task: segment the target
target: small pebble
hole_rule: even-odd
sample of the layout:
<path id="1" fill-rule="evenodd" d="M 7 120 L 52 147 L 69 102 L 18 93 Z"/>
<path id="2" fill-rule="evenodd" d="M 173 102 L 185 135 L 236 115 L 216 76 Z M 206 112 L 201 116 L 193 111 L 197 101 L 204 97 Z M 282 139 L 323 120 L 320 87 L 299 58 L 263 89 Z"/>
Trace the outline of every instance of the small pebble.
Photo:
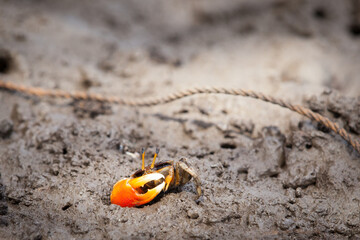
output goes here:
<path id="1" fill-rule="evenodd" d="M 56 164 L 54 164 L 50 169 L 50 173 L 55 176 L 58 176 L 59 172 L 59 166 Z"/>
<path id="2" fill-rule="evenodd" d="M 200 216 L 199 215 L 195 210 L 189 209 L 187 212 L 187 216 L 191 219 L 196 219 Z"/>
<path id="3" fill-rule="evenodd" d="M 301 198 L 302 196 L 302 190 L 299 186 L 297 189 L 296 187 L 295 194 L 296 199 L 297 198 Z"/>
<path id="4" fill-rule="evenodd" d="M 4 139 L 10 136 L 13 130 L 13 123 L 9 120 L 5 119 L 0 122 L 0 137 L 2 137 Z"/>
<path id="5" fill-rule="evenodd" d="M 286 230 L 292 227 L 294 224 L 295 223 L 294 220 L 290 219 L 291 218 L 287 218 L 285 219 L 279 224 L 279 228 L 282 230 Z"/>

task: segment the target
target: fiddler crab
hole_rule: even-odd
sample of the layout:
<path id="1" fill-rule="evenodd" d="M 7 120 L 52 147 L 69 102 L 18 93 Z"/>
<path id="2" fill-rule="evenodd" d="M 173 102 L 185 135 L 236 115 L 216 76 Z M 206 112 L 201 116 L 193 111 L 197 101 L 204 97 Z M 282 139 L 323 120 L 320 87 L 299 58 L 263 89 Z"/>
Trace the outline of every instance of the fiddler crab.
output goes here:
<path id="1" fill-rule="evenodd" d="M 165 192 L 176 187 L 182 186 L 194 178 L 196 187 L 197 194 L 196 199 L 198 199 L 201 195 L 200 180 L 196 172 L 187 162 L 186 158 L 182 158 L 177 161 L 170 160 L 161 162 L 155 164 L 156 157 L 159 153 L 159 149 L 157 149 L 153 159 L 152 164 L 145 167 L 145 149 L 142 149 L 142 168 L 134 173 L 130 178 L 126 178 L 119 181 L 114 185 L 110 198 L 112 204 L 120 205 L 122 207 L 136 207 L 148 203 L 154 199 L 157 195 L 163 191 Z"/>

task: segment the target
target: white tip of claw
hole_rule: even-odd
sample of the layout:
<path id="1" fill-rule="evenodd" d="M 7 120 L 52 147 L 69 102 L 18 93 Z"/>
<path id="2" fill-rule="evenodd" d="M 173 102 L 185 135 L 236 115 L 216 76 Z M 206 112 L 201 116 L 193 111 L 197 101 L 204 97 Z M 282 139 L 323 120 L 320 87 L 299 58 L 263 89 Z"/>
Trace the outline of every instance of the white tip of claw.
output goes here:
<path id="1" fill-rule="evenodd" d="M 160 193 L 164 188 L 165 186 L 165 182 L 164 182 L 160 184 L 156 187 L 148 191 L 148 192 L 152 193 L 152 192 L 156 194 L 156 195 Z"/>

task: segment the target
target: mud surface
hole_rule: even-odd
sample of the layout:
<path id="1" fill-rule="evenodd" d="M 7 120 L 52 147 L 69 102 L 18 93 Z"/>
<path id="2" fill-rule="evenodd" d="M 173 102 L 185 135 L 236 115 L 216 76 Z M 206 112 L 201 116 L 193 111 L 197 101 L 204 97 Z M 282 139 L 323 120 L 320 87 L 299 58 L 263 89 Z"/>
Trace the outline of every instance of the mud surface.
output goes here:
<path id="1" fill-rule="evenodd" d="M 91 102 L 36 98 L 0 91 L 0 234 L 3 239 L 136 239 L 143 238 L 176 239 L 303 238 L 360 239 L 360 156 L 342 139 L 325 128 L 284 109 L 254 100 L 229 96 L 201 95 L 150 108 L 132 108 Z M 136 98 L 155 96 L 194 86 L 211 85 L 251 89 L 305 105 L 337 122 L 359 139 L 360 129 L 359 69 L 360 55 L 360 18 L 358 1 L 234 1 L 145 1 L 12 1 L 0 0 L 0 79 L 32 86 L 85 91 Z M 110 204 L 109 197 L 113 185 L 141 167 L 139 151 L 147 146 L 147 162 L 151 159 L 156 147 L 161 147 L 159 160 L 187 158 L 193 167 L 198 170 L 204 194 L 198 203 L 193 200 L 196 193 L 194 182 L 160 196 L 152 203 L 140 208 L 123 208 Z"/>

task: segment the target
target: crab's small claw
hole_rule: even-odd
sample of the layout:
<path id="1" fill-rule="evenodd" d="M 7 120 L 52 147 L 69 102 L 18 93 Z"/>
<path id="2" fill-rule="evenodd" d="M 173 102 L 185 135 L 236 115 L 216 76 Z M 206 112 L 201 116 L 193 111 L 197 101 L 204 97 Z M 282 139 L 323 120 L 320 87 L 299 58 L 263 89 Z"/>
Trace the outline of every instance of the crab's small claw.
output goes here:
<path id="1" fill-rule="evenodd" d="M 165 187 L 165 179 L 163 175 L 159 173 L 151 173 L 146 175 L 132 179 L 130 178 L 123 179 L 119 181 L 114 185 L 110 198 L 112 204 L 120 205 L 122 207 L 130 207 L 139 206 L 147 203 L 154 199 Z M 143 190 L 144 185 L 152 181 L 160 183 L 152 188 Z"/>

